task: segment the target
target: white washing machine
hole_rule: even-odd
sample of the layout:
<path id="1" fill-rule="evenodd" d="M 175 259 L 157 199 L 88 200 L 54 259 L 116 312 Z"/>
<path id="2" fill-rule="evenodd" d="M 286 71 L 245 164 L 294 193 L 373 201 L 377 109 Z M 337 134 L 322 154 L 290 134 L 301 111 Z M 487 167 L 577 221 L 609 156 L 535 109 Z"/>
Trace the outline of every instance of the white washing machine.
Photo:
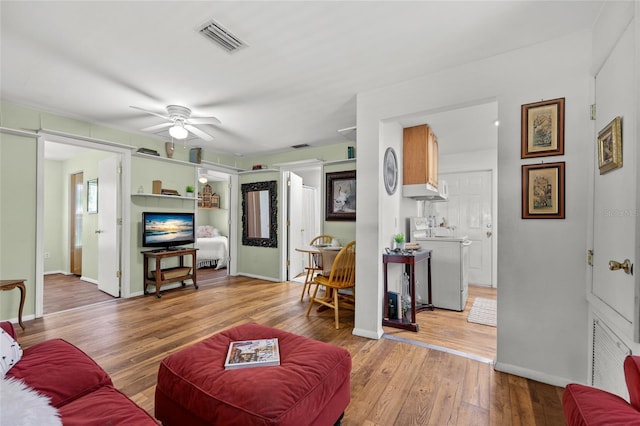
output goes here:
<path id="1" fill-rule="evenodd" d="M 465 236 L 448 235 L 444 230 L 428 229 L 428 218 L 420 217 L 410 219 L 411 227 L 410 240 L 420 244 L 421 248 L 432 250 L 431 259 L 432 302 L 435 307 L 463 312 L 468 296 L 468 274 L 469 260 L 468 251 L 471 241 Z M 439 234 L 443 236 L 433 236 Z"/>

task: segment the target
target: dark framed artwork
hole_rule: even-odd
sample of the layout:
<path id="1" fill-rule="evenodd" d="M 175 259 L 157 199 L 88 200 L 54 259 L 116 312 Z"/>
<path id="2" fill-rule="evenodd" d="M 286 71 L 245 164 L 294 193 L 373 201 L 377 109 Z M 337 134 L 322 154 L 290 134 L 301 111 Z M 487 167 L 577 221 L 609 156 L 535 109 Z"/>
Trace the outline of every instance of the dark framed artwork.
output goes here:
<path id="1" fill-rule="evenodd" d="M 522 219 L 565 219 L 565 162 L 557 162 L 555 163 L 522 165 Z"/>
<path id="2" fill-rule="evenodd" d="M 325 209 L 325 220 L 330 221 L 342 220 L 347 221 L 356 219 L 356 170 L 330 173 L 326 173 L 326 187 L 325 192 L 326 196 Z"/>
<path id="3" fill-rule="evenodd" d="M 521 158 L 528 158 L 560 155 L 564 155 L 564 132 L 565 98 L 559 98 L 550 100 L 527 104 L 521 106 Z"/>
<path id="4" fill-rule="evenodd" d="M 98 179 L 96 178 L 87 181 L 87 213 L 98 213 Z"/>
<path id="5" fill-rule="evenodd" d="M 622 150 L 621 117 L 616 117 L 602 130 L 598 134 L 597 142 L 598 146 L 598 166 L 601 175 L 622 166 L 623 161 Z"/>

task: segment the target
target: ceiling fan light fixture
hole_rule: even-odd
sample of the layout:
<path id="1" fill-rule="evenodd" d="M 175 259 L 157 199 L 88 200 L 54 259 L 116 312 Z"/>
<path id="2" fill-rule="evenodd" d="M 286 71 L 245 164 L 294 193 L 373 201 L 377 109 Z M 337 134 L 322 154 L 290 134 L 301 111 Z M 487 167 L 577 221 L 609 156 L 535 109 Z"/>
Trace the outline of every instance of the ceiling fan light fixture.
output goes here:
<path id="1" fill-rule="evenodd" d="M 198 179 L 201 184 L 205 184 L 209 181 L 208 180 L 206 177 L 202 176 L 200 177 L 198 178 L 200 179 Z"/>
<path id="2" fill-rule="evenodd" d="M 188 136 L 188 132 L 184 127 L 183 123 L 179 122 L 176 122 L 173 126 L 169 128 L 169 134 L 174 138 L 180 140 L 184 139 Z"/>

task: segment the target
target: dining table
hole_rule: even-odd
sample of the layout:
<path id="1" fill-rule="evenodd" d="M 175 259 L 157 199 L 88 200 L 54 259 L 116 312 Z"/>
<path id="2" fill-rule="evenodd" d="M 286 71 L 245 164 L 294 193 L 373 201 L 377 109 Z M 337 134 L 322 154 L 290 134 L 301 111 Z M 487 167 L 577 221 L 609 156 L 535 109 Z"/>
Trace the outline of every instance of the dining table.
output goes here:
<path id="1" fill-rule="evenodd" d="M 297 247 L 294 249 L 299 252 L 308 253 L 312 254 L 315 264 L 322 264 L 323 268 L 323 274 L 330 274 L 332 264 L 339 251 L 342 247 L 341 246 L 323 245 L 307 245 L 303 246 Z"/>
<path id="2" fill-rule="evenodd" d="M 325 245 L 306 245 L 304 246 L 296 247 L 295 250 L 301 252 L 311 254 L 316 265 L 317 264 L 322 264 L 322 275 L 330 276 L 331 268 L 336 257 L 342 247 L 341 246 Z M 305 285 L 309 285 L 313 282 L 314 278 L 313 276 L 306 276 Z M 326 306 L 321 305 L 318 309 L 320 311 L 327 309 Z M 325 296 L 327 298 L 331 297 L 331 292 Z"/>

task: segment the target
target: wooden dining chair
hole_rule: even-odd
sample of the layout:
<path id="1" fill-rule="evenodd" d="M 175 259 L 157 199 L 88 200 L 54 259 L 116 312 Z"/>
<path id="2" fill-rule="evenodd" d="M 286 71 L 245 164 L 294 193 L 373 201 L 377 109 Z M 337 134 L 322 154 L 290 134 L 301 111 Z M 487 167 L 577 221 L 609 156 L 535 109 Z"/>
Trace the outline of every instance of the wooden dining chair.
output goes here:
<path id="1" fill-rule="evenodd" d="M 346 245 L 339 251 L 332 265 L 330 275 L 319 275 L 315 277 L 312 284 L 316 284 L 306 314 L 307 318 L 315 302 L 334 310 L 335 324 L 336 329 L 339 329 L 339 306 L 341 301 L 346 301 L 350 302 L 349 308 L 353 310 L 355 299 L 355 259 L 356 253 L 354 240 Z M 324 297 L 317 297 L 318 289 L 323 285 L 326 289 Z M 338 290 L 351 289 L 352 295 L 342 294 Z"/>
<path id="2" fill-rule="evenodd" d="M 317 272 L 321 272 L 323 270 L 322 263 L 322 256 L 317 253 L 308 253 L 308 262 L 305 268 L 306 272 L 306 276 L 300 301 L 302 301 L 306 291 L 309 295 L 313 279 Z M 321 245 L 330 245 L 333 239 L 332 235 L 320 235 L 313 238 L 309 244 L 310 246 Z"/>

